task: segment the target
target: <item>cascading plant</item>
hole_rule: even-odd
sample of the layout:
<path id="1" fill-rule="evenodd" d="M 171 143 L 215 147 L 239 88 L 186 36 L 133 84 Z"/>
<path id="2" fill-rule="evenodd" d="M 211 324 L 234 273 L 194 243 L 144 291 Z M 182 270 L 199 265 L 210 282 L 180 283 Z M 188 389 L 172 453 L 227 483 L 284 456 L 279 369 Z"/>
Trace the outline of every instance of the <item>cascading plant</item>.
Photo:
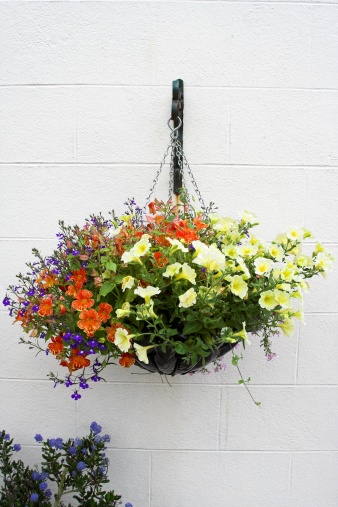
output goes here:
<path id="1" fill-rule="evenodd" d="M 149 371 L 170 375 L 191 373 L 205 368 L 212 360 L 220 370 L 220 358 L 238 344 L 245 346 L 249 339 L 259 339 L 268 360 L 274 357 L 272 338 L 282 332 L 286 337 L 292 334 L 295 318 L 303 320 L 302 295 L 309 287 L 308 280 L 318 274 L 324 275 L 332 268 L 333 258 L 319 242 L 309 254 L 302 250 L 302 241 L 313 237 L 307 229 L 294 227 L 279 235 L 270 243 L 262 243 L 251 231 L 257 223 L 255 215 L 246 211 L 237 219 L 221 216 L 210 210 L 196 211 L 182 194 L 180 204 L 155 200 L 149 204 L 149 212 L 145 212 L 130 198 L 126 213 L 118 218 L 113 212 L 107 220 L 102 215 L 92 216 L 81 226 L 67 226 L 60 221 L 59 243 L 52 255 L 43 258 L 37 250 L 32 250 L 37 261 L 27 264 L 30 272 L 18 275 L 18 284 L 10 286 L 3 303 L 28 336 L 20 340 L 38 351 L 53 355 L 66 372 L 65 376 L 49 374 L 54 383 L 72 387 L 72 398 L 79 399 L 83 390 L 103 379 L 103 370 L 116 361 L 125 369 L 135 364 Z M 237 365 L 240 355 L 233 353 L 232 362 Z"/>

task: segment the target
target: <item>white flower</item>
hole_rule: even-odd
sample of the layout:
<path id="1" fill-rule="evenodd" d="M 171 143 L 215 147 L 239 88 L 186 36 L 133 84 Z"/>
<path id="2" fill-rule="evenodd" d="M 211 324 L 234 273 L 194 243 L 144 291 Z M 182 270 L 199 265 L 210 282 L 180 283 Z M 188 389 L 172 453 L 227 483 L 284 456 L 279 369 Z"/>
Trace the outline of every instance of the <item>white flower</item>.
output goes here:
<path id="1" fill-rule="evenodd" d="M 248 286 L 247 284 L 240 275 L 234 275 L 231 280 L 230 289 L 232 293 L 238 296 L 242 299 L 246 296 L 248 290 Z"/>
<path id="2" fill-rule="evenodd" d="M 269 274 L 273 266 L 274 262 L 270 259 L 264 258 L 265 257 L 260 257 L 256 259 L 255 259 L 254 263 L 255 267 L 255 274 L 260 275 L 264 275 Z"/>
<path id="3" fill-rule="evenodd" d="M 258 245 L 256 244 L 254 245 L 249 242 L 246 242 L 238 247 L 238 254 L 244 257 L 251 257 L 255 255 L 257 253 L 258 249 Z"/>
<path id="4" fill-rule="evenodd" d="M 172 277 L 177 274 L 178 274 L 182 266 L 182 264 L 178 263 L 174 263 L 167 266 L 166 270 L 163 274 L 164 277 Z"/>
<path id="5" fill-rule="evenodd" d="M 303 230 L 295 227 L 290 227 L 286 234 L 287 238 L 291 240 L 292 241 L 302 241 L 304 233 Z"/>
<path id="6" fill-rule="evenodd" d="M 183 252 L 187 252 L 189 251 L 188 248 L 184 247 L 184 246 L 181 241 L 180 241 L 177 239 L 173 239 L 169 237 L 166 237 L 166 240 L 169 241 L 172 246 L 174 250 L 179 250 Z"/>
<path id="7" fill-rule="evenodd" d="M 270 310 L 274 309 L 278 304 L 274 291 L 270 290 L 269 290 L 262 293 L 259 300 L 259 305 L 263 308 Z"/>
<path id="8" fill-rule="evenodd" d="M 182 266 L 181 270 L 178 275 L 177 273 L 175 276 L 175 280 L 184 279 L 185 279 L 194 284 L 196 283 L 195 278 L 196 280 L 196 274 L 195 270 L 190 267 L 187 263 L 184 263 Z"/>
<path id="9" fill-rule="evenodd" d="M 257 216 L 253 213 L 246 210 L 244 210 L 240 215 L 243 221 L 246 222 L 253 224 L 256 223 Z"/>
<path id="10" fill-rule="evenodd" d="M 159 294 L 161 292 L 159 288 L 158 287 L 154 287 L 149 285 L 150 286 L 144 287 L 146 288 L 138 287 L 134 290 L 134 294 L 138 295 L 143 298 L 145 299 L 145 303 L 148 304 L 150 303 L 150 298 L 155 295 Z"/>
<path id="11" fill-rule="evenodd" d="M 194 258 L 193 262 L 205 268 L 210 271 L 220 271 L 224 270 L 225 266 L 225 255 L 214 245 L 209 246 L 211 247 L 206 247 L 206 249 L 202 249 L 195 259 Z"/>
<path id="12" fill-rule="evenodd" d="M 192 288 L 190 288 L 190 289 L 180 296 L 179 295 L 180 304 L 179 302 L 179 307 L 182 307 L 187 308 L 193 306 L 196 302 L 197 295 L 194 289 Z"/>
<path id="13" fill-rule="evenodd" d="M 122 328 L 117 328 L 115 335 L 114 343 L 122 352 L 126 352 L 129 350 L 130 346 L 130 339 L 131 337 L 126 329 Z"/>
<path id="14" fill-rule="evenodd" d="M 120 309 L 116 309 L 116 315 L 118 318 L 122 318 L 130 315 L 131 311 L 130 308 L 130 304 L 127 302 L 126 302 L 122 304 L 122 308 Z"/>
<path id="15" fill-rule="evenodd" d="M 149 363 L 149 360 L 147 355 L 147 351 L 152 348 L 154 347 L 154 345 L 146 346 L 141 346 L 140 344 L 136 343 L 134 343 L 134 346 L 135 352 L 139 360 L 144 363 L 147 364 Z"/>
<path id="16" fill-rule="evenodd" d="M 146 234 L 142 236 L 141 240 L 136 243 L 135 244 L 133 248 L 134 254 L 136 257 L 140 257 L 145 255 L 149 251 L 151 247 L 151 243 L 149 241 L 149 235 Z"/>
<path id="17" fill-rule="evenodd" d="M 125 291 L 125 289 L 129 289 L 132 288 L 135 282 L 135 279 L 131 276 L 127 276 L 123 278 L 121 283 L 122 285 L 122 290 Z"/>

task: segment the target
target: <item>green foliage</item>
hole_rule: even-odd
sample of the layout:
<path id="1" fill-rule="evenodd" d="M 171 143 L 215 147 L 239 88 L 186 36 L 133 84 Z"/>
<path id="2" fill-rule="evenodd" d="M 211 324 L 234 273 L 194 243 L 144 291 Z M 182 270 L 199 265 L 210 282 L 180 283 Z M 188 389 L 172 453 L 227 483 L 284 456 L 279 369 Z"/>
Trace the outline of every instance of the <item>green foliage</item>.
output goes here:
<path id="1" fill-rule="evenodd" d="M 60 439 L 37 440 L 42 442 L 42 457 L 41 472 L 36 469 L 27 468 L 22 461 L 13 459 L 13 453 L 21 447 L 13 445 L 13 440 L 3 430 L 0 434 L 0 473 L 3 479 L 3 484 L 0 490 L 0 507 L 60 507 L 64 505 L 60 499 L 66 494 L 71 494 L 79 507 L 116 507 L 121 504 L 121 496 L 115 494 L 113 490 L 103 491 L 103 485 L 109 482 L 107 478 L 109 461 L 105 454 L 106 444 L 110 439 L 108 435 L 100 436 L 101 428 L 97 423 L 92 423 L 89 435 L 79 439 L 69 439 L 64 442 Z M 53 496 L 48 486 L 48 482 L 54 483 L 56 487 L 56 492 Z"/>

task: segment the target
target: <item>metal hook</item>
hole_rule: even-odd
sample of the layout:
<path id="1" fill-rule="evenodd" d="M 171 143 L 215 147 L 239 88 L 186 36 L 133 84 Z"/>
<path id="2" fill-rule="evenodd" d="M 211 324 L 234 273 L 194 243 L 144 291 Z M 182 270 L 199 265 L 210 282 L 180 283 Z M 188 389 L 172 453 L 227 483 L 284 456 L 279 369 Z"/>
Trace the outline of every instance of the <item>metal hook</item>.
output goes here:
<path id="1" fill-rule="evenodd" d="M 176 137 L 180 145 L 179 153 L 175 145 L 173 149 L 174 174 L 173 179 L 173 192 L 178 196 L 182 187 L 182 173 L 183 161 L 182 157 L 183 149 L 183 119 L 184 97 L 184 87 L 183 80 L 179 79 L 173 81 L 173 93 L 171 113 L 171 119 L 174 123 L 174 130 L 171 127 L 172 133 L 177 132 Z"/>
<path id="2" fill-rule="evenodd" d="M 178 126 L 173 128 L 170 126 L 170 122 L 173 121 L 171 118 L 168 120 L 167 124 L 170 129 L 172 132 L 173 133 L 177 132 L 182 125 L 182 121 L 180 117 L 178 117 L 179 124 Z"/>

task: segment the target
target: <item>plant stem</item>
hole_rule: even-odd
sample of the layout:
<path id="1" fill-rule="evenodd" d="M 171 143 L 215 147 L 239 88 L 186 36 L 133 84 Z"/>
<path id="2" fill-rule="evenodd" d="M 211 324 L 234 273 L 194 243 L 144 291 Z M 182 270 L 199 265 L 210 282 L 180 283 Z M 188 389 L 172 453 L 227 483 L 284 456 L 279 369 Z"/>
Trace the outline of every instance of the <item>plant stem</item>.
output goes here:
<path id="1" fill-rule="evenodd" d="M 58 491 L 55 497 L 55 500 L 54 507 L 59 507 L 61 498 L 63 494 L 64 485 L 66 477 L 67 470 L 65 467 L 62 473 L 60 482 L 58 487 Z"/>

